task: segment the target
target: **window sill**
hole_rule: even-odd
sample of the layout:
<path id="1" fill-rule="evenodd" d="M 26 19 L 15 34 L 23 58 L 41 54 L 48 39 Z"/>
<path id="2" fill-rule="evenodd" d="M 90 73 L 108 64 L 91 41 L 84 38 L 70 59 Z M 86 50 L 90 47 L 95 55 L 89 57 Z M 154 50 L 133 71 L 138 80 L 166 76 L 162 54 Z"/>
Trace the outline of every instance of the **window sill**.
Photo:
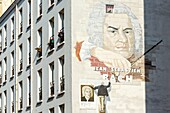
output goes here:
<path id="1" fill-rule="evenodd" d="M 5 52 L 7 48 L 7 46 L 5 46 L 3 50 L 3 52 Z"/>
<path id="2" fill-rule="evenodd" d="M 37 63 L 41 62 L 42 58 L 42 56 L 41 56 L 37 58 Z"/>
<path id="3" fill-rule="evenodd" d="M 19 36 L 18 34 L 18 39 L 22 36 L 23 32 L 20 32 Z"/>
<path id="4" fill-rule="evenodd" d="M 39 100 L 39 102 L 37 102 L 36 107 L 40 106 L 42 104 L 42 100 Z"/>
<path id="5" fill-rule="evenodd" d="M 22 72 L 23 70 L 20 70 L 18 73 L 18 77 Z"/>
<path id="6" fill-rule="evenodd" d="M 10 82 L 11 81 L 14 79 L 14 75 L 13 74 L 10 78 Z"/>
<path id="7" fill-rule="evenodd" d="M 7 81 L 6 79 L 3 83 L 3 86 L 6 85 Z"/>
<path id="8" fill-rule="evenodd" d="M 47 103 L 48 102 L 53 100 L 55 95 L 50 95 L 52 96 L 48 97 Z"/>
<path id="9" fill-rule="evenodd" d="M 29 24 L 27 28 L 27 32 L 31 27 L 31 24 Z"/>
<path id="10" fill-rule="evenodd" d="M 37 21 L 37 22 L 42 18 L 42 14 L 38 16 Z"/>
<path id="11" fill-rule="evenodd" d="M 19 111 L 18 109 L 18 112 L 22 112 L 22 107 Z"/>
<path id="12" fill-rule="evenodd" d="M 49 5 L 48 12 L 51 11 L 55 4 L 56 3 L 52 3 L 50 6 Z"/>
<path id="13" fill-rule="evenodd" d="M 48 56 L 52 54 L 54 52 L 55 48 L 52 48 L 50 51 L 49 49 Z"/>
<path id="14" fill-rule="evenodd" d="M 14 41 L 13 39 L 10 43 L 10 46 L 13 46 L 11 45 L 15 42 Z"/>
<path id="15" fill-rule="evenodd" d="M 27 65 L 26 70 L 30 69 L 31 65 L 29 65 L 31 64 Z"/>
<path id="16" fill-rule="evenodd" d="M 26 107 L 26 111 L 30 110 L 31 109 L 31 105 L 29 105 Z"/>
<path id="17" fill-rule="evenodd" d="M 62 91 L 58 93 L 57 98 L 58 98 L 62 97 L 65 93 L 65 91 Z"/>

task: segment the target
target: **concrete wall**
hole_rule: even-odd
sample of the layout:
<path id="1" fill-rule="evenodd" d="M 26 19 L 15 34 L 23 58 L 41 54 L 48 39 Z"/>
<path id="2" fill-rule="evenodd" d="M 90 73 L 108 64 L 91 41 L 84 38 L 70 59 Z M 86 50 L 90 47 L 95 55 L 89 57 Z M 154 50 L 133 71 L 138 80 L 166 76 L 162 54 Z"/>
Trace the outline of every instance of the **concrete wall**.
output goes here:
<path id="1" fill-rule="evenodd" d="M 170 37 L 169 39 L 170 34 L 169 30 L 170 24 L 169 20 L 170 16 L 170 12 L 169 8 L 170 4 L 170 1 L 166 0 L 155 0 L 154 2 L 151 0 L 144 0 L 144 4 L 145 24 L 145 50 L 147 50 L 157 43 L 161 40 L 163 40 L 163 42 L 161 43 L 146 55 L 146 59 L 148 59 L 152 61 L 152 67 L 156 66 L 153 70 L 153 68 L 149 70 L 149 74 L 150 82 L 147 82 L 146 87 L 146 113 L 169 113 L 170 111 L 169 107 L 167 106 L 170 106 L 170 98 L 169 100 L 170 93 L 169 88 L 170 90 L 170 77 L 169 75 L 170 71 L 169 66 L 170 68 L 170 60 L 169 62 L 170 54 L 169 50 L 170 46 Z"/>

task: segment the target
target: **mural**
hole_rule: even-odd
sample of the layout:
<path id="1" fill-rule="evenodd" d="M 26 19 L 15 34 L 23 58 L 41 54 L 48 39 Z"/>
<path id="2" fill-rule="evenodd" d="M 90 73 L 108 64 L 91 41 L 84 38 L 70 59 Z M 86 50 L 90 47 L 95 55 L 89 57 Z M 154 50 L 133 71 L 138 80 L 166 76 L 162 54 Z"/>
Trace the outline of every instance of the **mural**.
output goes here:
<path id="1" fill-rule="evenodd" d="M 122 90 L 130 94 L 129 89 L 123 88 L 126 85 L 130 85 L 127 87 L 134 87 L 133 85 L 135 84 L 135 88 L 134 88 L 132 92 L 140 90 L 142 90 L 138 92 L 144 91 L 144 88 L 142 84 L 148 77 L 145 76 L 144 69 L 144 62 L 143 53 L 143 47 L 144 49 L 143 42 L 144 40 L 142 34 L 142 28 L 136 16 L 132 11 L 130 7 L 122 3 L 114 2 L 111 1 L 107 2 L 100 2 L 94 5 L 93 8 L 89 14 L 89 17 L 87 27 L 87 34 L 88 38 L 80 41 L 78 38 L 74 45 L 75 45 L 75 56 L 78 62 L 77 66 L 83 66 L 81 73 L 81 78 L 85 80 L 85 82 L 80 83 L 81 95 L 79 99 L 81 100 L 80 104 L 81 104 L 80 108 L 86 108 L 91 109 L 89 108 L 95 109 L 97 113 L 111 113 L 115 111 L 112 108 L 112 106 L 124 106 L 126 110 L 131 103 L 125 103 L 127 98 L 124 98 L 121 93 L 119 97 L 117 91 L 114 95 L 115 90 L 114 85 L 121 87 L 121 88 L 117 90 Z M 135 102 L 145 98 L 141 95 L 137 95 L 134 103 L 131 104 L 141 103 Z M 93 103 L 93 108 L 91 104 L 87 107 L 82 107 L 82 104 Z M 145 110 L 143 105 L 138 109 L 136 111 L 140 110 L 141 113 Z M 82 73 L 89 73 L 90 75 L 88 79 L 84 76 L 89 76 Z M 120 99 L 117 105 L 114 100 Z M 135 97 L 133 96 L 128 98 L 131 99 Z M 85 65 L 87 61 L 89 65 Z M 128 111 L 133 111 L 131 113 L 135 112 L 132 110 Z M 114 113 L 119 113 L 118 111 Z M 123 111 L 119 112 L 123 113 Z"/>

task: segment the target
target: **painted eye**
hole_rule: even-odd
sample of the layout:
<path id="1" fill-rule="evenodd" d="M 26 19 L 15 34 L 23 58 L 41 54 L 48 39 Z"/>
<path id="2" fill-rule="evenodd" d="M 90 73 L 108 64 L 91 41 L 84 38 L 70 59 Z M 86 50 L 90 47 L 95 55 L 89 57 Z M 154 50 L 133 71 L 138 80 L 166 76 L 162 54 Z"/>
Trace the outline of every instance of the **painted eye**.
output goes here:
<path id="1" fill-rule="evenodd" d="M 131 33 L 132 33 L 132 29 L 127 29 L 123 31 L 125 32 L 124 33 L 127 35 Z"/>
<path id="2" fill-rule="evenodd" d="M 116 33 L 117 30 L 112 28 L 108 28 L 107 30 L 109 31 L 107 32 Z"/>

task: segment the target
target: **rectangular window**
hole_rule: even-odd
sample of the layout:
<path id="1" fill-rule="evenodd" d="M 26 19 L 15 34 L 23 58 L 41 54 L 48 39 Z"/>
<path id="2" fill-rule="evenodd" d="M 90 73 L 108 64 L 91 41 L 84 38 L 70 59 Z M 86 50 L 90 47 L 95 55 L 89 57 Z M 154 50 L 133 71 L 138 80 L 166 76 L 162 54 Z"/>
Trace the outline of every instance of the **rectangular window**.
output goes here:
<path id="1" fill-rule="evenodd" d="M 19 47 L 19 60 L 20 68 L 18 69 L 22 70 L 23 68 L 23 52 L 22 43 Z"/>
<path id="2" fill-rule="evenodd" d="M 59 105 L 59 113 L 65 113 L 65 105 L 63 104 L 61 105 Z"/>
<path id="3" fill-rule="evenodd" d="M 5 56 L 4 61 L 4 82 L 8 81 L 7 80 L 7 58 Z"/>
<path id="4" fill-rule="evenodd" d="M 11 89 L 11 94 L 10 92 L 11 98 L 11 109 L 12 113 L 14 112 L 14 86 L 12 86 Z"/>
<path id="5" fill-rule="evenodd" d="M 31 79 L 30 75 L 27 79 L 27 106 L 30 106 L 31 104 Z"/>
<path id="6" fill-rule="evenodd" d="M 31 0 L 28 0 L 28 26 L 31 25 Z"/>
<path id="7" fill-rule="evenodd" d="M 23 106 L 23 86 L 22 82 L 23 81 L 19 82 L 19 102 L 18 100 L 19 104 L 19 110 L 21 110 Z"/>
<path id="8" fill-rule="evenodd" d="M 22 7 L 19 11 L 19 26 L 20 30 L 19 28 L 19 33 L 22 33 L 23 31 L 23 14 Z"/>
<path id="9" fill-rule="evenodd" d="M 38 88 L 37 86 L 38 90 L 37 88 L 38 94 L 38 102 L 42 100 L 42 69 L 38 70 L 38 79 L 37 83 L 39 84 L 37 84 Z"/>
<path id="10" fill-rule="evenodd" d="M 11 42 L 14 41 L 14 17 L 12 17 L 11 22 Z"/>
<path id="11" fill-rule="evenodd" d="M 30 65 L 31 63 L 31 37 L 29 37 L 27 41 L 27 57 L 28 55 L 27 60 L 27 65 Z"/>
<path id="12" fill-rule="evenodd" d="M 59 12 L 58 25 L 59 33 L 58 31 L 58 36 L 59 40 L 58 38 L 59 42 L 59 43 L 63 43 L 64 41 L 64 9 Z"/>
<path id="13" fill-rule="evenodd" d="M 49 113 L 54 113 L 54 108 L 50 108 L 49 111 Z"/>
<path id="14" fill-rule="evenodd" d="M 65 60 L 64 62 L 64 56 L 63 56 L 59 58 L 58 69 L 59 80 L 58 78 L 59 82 L 59 88 L 60 90 L 59 91 L 61 92 L 65 90 L 65 82 L 64 69 L 64 64 Z"/>
<path id="15" fill-rule="evenodd" d="M 3 99 L 4 107 L 4 112 L 7 113 L 7 91 L 5 89 L 4 94 L 3 98 L 4 97 Z"/>
<path id="16" fill-rule="evenodd" d="M 11 77 L 14 77 L 14 51 L 12 51 L 11 54 L 11 69 L 12 73 L 11 71 Z"/>
<path id="17" fill-rule="evenodd" d="M 53 5 L 54 4 L 54 0 L 49 0 L 49 6 Z"/>
<path id="18" fill-rule="evenodd" d="M 0 109 L 2 112 L 2 94 L 0 92 Z"/>
<path id="19" fill-rule="evenodd" d="M 2 83 L 2 62 L 0 62 L 0 86 Z"/>
<path id="20" fill-rule="evenodd" d="M 41 27 L 38 31 L 37 36 L 37 47 L 35 48 L 37 51 L 37 56 L 40 57 L 42 56 L 42 29 Z"/>
<path id="21" fill-rule="evenodd" d="M 4 28 L 4 39 L 5 47 L 7 47 L 7 25 L 5 25 Z"/>
<path id="22" fill-rule="evenodd" d="M 50 92 L 50 96 L 53 96 L 54 94 L 54 62 L 53 62 L 49 64 L 49 81 L 50 85 L 49 83 L 50 88 L 49 86 Z"/>
<path id="23" fill-rule="evenodd" d="M 2 51 L 2 30 L 0 30 L 0 54 Z"/>
<path id="24" fill-rule="evenodd" d="M 50 49 L 54 48 L 54 16 L 53 18 L 49 20 L 49 43 L 48 44 Z"/>
<path id="25" fill-rule="evenodd" d="M 38 0 L 38 13 L 39 15 L 37 16 L 41 16 L 42 14 L 42 0 Z"/>

